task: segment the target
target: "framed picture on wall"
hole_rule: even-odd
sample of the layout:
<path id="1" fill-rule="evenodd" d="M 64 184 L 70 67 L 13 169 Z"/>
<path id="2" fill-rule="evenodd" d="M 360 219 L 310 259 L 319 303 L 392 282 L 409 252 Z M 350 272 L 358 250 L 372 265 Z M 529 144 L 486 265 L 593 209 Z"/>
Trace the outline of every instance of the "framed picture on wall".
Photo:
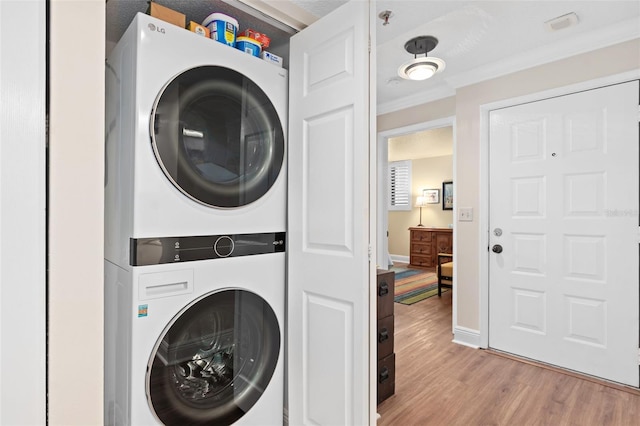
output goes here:
<path id="1" fill-rule="evenodd" d="M 442 210 L 453 210 L 453 181 L 446 181 L 442 183 L 442 191 L 443 195 L 442 202 Z"/>
<path id="2" fill-rule="evenodd" d="M 438 204 L 440 200 L 439 201 L 439 196 L 440 190 L 438 189 L 424 189 L 423 192 L 423 196 L 427 204 Z"/>

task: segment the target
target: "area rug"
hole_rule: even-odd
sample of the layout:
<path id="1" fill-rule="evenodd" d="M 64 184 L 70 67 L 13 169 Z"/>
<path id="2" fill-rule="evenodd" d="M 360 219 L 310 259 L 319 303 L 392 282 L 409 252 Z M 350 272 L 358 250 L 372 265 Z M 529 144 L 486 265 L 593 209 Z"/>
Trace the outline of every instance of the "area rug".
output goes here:
<path id="1" fill-rule="evenodd" d="M 423 270 L 415 269 L 409 269 L 407 268 L 394 266 L 390 269 L 395 272 L 395 277 L 396 281 L 400 279 L 406 278 L 415 275 L 424 273 L 424 271 Z"/>
<path id="2" fill-rule="evenodd" d="M 426 272 L 418 270 L 418 273 L 409 275 L 408 277 L 398 278 L 396 274 L 394 301 L 406 305 L 411 305 L 431 297 L 437 294 L 437 275 L 433 272 Z"/>

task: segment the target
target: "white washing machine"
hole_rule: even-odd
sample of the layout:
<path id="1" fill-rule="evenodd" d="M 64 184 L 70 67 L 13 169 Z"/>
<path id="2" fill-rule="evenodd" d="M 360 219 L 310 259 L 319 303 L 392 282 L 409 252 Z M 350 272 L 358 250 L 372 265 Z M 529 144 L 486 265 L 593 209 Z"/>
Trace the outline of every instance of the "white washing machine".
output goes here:
<path id="1" fill-rule="evenodd" d="M 283 364 L 285 291 L 285 258 L 283 234 L 273 234 L 270 240 L 264 233 L 233 238 L 224 235 L 212 242 L 215 252 L 222 254 L 243 253 L 239 256 L 186 262 L 164 262 L 158 246 L 170 246 L 174 241 L 157 240 L 156 245 L 148 244 L 137 251 L 150 263 L 153 258 L 157 263 L 125 269 L 105 260 L 105 424 L 110 425 L 275 425 L 283 425 L 284 368 Z M 211 251 L 211 241 L 183 239 L 195 251 Z"/>
<path id="2" fill-rule="evenodd" d="M 283 365 L 285 282 L 286 180 L 286 141 L 287 71 L 240 51 L 143 14 L 138 14 L 110 55 L 106 67 L 105 286 L 105 423 L 110 425 L 193 424 L 282 425 L 283 419 L 284 374 Z"/>
<path id="3" fill-rule="evenodd" d="M 106 150 L 105 205 L 105 258 L 124 268 L 131 266 L 131 239 L 207 235 L 282 232 L 286 225 L 286 163 L 287 71 L 254 56 L 139 12 L 109 56 L 106 66 Z"/>

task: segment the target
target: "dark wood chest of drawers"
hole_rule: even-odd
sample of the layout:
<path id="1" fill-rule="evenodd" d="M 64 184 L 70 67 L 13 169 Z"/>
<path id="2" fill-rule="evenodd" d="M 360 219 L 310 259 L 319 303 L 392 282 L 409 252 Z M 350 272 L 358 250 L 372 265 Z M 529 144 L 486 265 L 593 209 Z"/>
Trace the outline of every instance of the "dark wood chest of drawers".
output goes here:
<path id="1" fill-rule="evenodd" d="M 437 264 L 437 253 L 453 253 L 453 244 L 452 229 L 446 228 L 437 228 L 413 227 L 409 228 L 410 234 L 410 265 L 421 267 L 435 267 Z"/>
<path id="2" fill-rule="evenodd" d="M 377 369 L 377 402 L 378 404 L 394 394 L 395 390 L 395 364 L 394 341 L 394 297 L 395 271 L 377 270 L 377 358 L 378 362 Z"/>

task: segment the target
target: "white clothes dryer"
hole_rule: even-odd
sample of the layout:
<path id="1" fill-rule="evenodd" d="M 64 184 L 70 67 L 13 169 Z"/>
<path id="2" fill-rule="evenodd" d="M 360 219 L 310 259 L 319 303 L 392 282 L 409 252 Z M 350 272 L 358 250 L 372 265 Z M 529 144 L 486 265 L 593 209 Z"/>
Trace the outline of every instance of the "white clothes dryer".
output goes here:
<path id="1" fill-rule="evenodd" d="M 137 238 L 253 233 L 286 231 L 286 163 L 287 71 L 254 56 L 139 12 L 109 56 L 106 67 L 106 162 L 105 205 L 105 258 L 126 269 L 131 266 L 130 240 Z"/>
<path id="2" fill-rule="evenodd" d="M 125 269 L 105 260 L 105 425 L 208 425 L 212 424 L 257 425 L 283 425 L 284 381 L 283 349 L 284 343 L 285 267 L 284 234 L 246 234 L 241 236 L 223 235 L 206 240 L 185 238 L 180 241 L 195 251 L 212 253 L 212 259 L 187 262 L 166 262 L 156 247 L 173 246 L 176 241 L 159 239 L 152 245 L 150 240 L 138 246 L 137 253 L 148 265 Z"/>

